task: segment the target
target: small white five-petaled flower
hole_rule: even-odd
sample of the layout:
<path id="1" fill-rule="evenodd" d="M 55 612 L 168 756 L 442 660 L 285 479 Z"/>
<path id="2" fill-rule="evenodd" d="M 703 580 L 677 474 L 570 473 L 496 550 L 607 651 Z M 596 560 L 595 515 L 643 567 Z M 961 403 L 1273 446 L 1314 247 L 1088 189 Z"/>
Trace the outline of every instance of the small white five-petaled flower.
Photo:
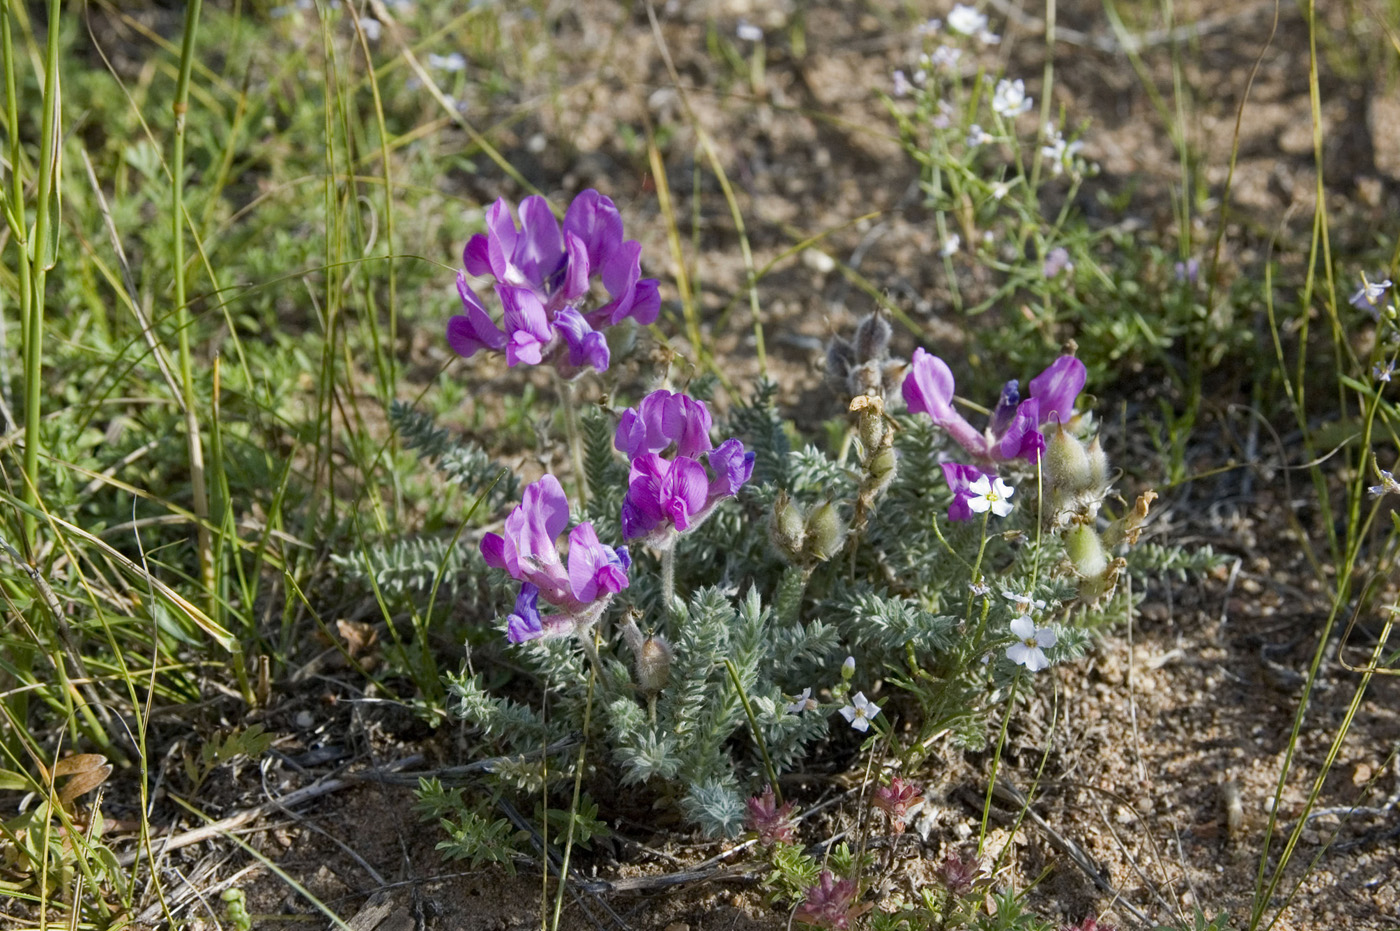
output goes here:
<path id="1" fill-rule="evenodd" d="M 1392 379 L 1395 369 L 1395 361 L 1387 361 L 1384 365 L 1377 363 L 1373 366 L 1372 375 L 1379 381 L 1385 383 L 1389 383 Z"/>
<path id="2" fill-rule="evenodd" d="M 794 702 L 785 706 L 786 713 L 793 714 L 798 714 L 804 711 L 816 709 L 818 703 L 811 697 L 812 691 L 811 687 L 806 687 L 796 698 Z"/>
<path id="3" fill-rule="evenodd" d="M 1011 632 L 1020 641 L 1007 647 L 1005 656 L 1013 662 L 1024 666 L 1027 670 L 1034 672 L 1047 668 L 1050 663 L 1044 651 L 1057 643 L 1057 635 L 1053 629 L 1046 627 L 1037 627 L 1029 615 L 1021 615 L 1012 621 L 1010 625 Z"/>
<path id="4" fill-rule="evenodd" d="M 1002 79 L 997 83 L 993 96 L 991 107 L 994 112 L 1006 118 L 1013 118 L 1031 110 L 1033 105 L 1033 99 L 1026 95 L 1023 80 L 1019 79 L 1012 81 Z"/>
<path id="5" fill-rule="evenodd" d="M 1003 478 L 997 477 L 994 484 L 986 475 L 982 475 L 968 486 L 973 495 L 967 501 L 967 506 L 973 513 L 984 513 L 989 510 L 998 517 L 1004 517 L 1012 511 L 1012 504 L 1009 499 L 1014 493 L 1014 489 Z"/>
<path id="6" fill-rule="evenodd" d="M 988 24 L 988 18 L 975 8 L 957 3 L 947 17 L 947 25 L 949 29 L 962 34 L 971 36 L 985 30 Z"/>
<path id="7" fill-rule="evenodd" d="M 866 698 L 862 692 L 857 692 L 852 699 L 852 704 L 842 707 L 840 712 L 855 730 L 866 732 L 869 728 L 871 719 L 880 713 L 880 706 Z"/>

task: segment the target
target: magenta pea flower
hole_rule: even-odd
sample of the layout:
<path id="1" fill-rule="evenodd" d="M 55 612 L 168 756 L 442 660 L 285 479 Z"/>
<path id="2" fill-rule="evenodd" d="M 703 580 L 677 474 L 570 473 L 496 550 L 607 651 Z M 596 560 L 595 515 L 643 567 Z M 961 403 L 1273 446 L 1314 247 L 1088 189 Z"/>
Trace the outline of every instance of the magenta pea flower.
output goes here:
<path id="1" fill-rule="evenodd" d="M 544 198 L 533 195 L 520 202 L 518 228 L 506 201 L 498 199 L 486 214 L 487 233 L 473 235 L 465 247 L 457 284 L 464 311 L 447 322 L 448 343 L 460 356 L 469 357 L 482 349 L 504 352 L 508 365 L 553 363 L 568 377 L 588 366 L 603 372 L 611 360 L 603 330 L 629 317 L 644 325 L 655 321 L 661 307 L 657 280 L 640 278 L 640 243 L 623 239 L 622 219 L 612 200 L 590 189 L 573 199 L 561 227 Z M 494 290 L 502 308 L 501 324 L 495 322 L 468 281 L 468 276 L 494 278 Z M 594 280 L 600 281 L 607 300 L 592 300 Z"/>
<path id="2" fill-rule="evenodd" d="M 622 535 L 628 540 L 641 539 L 661 545 L 673 534 L 690 530 L 706 519 L 720 501 L 735 494 L 752 475 L 755 453 L 745 451 L 741 442 L 733 437 L 714 449 L 708 436 L 713 420 L 704 402 L 662 389 L 649 394 L 637 407 L 624 412 L 615 435 L 615 447 L 629 457 L 632 466 L 621 512 Z"/>
<path id="3" fill-rule="evenodd" d="M 1048 424 L 1067 421 L 1072 415 L 1075 401 L 1085 382 L 1087 372 L 1082 362 L 1071 356 L 1062 356 L 1029 382 L 1030 397 L 1022 401 L 1017 379 L 1006 382 L 986 429 L 978 432 L 956 409 L 953 402 L 955 384 L 951 371 L 944 361 L 920 348 L 915 351 L 901 391 L 911 412 L 926 414 L 979 462 L 990 464 L 1017 458 L 1036 463 L 1045 448 L 1045 440 L 1040 428 Z"/>
<path id="4" fill-rule="evenodd" d="M 487 565 L 504 570 L 523 585 L 507 624 L 508 640 L 518 642 L 539 637 L 560 637 L 585 630 L 595 622 L 615 594 L 629 586 L 630 557 L 625 546 L 614 549 L 601 543 L 590 521 L 579 524 L 568 535 L 567 568 L 555 542 L 568 523 L 569 505 L 563 490 L 555 476 L 548 474 L 526 488 L 522 502 L 506 519 L 504 534 L 487 533 L 479 545 Z M 541 597 L 559 612 L 542 616 L 537 607 Z"/>

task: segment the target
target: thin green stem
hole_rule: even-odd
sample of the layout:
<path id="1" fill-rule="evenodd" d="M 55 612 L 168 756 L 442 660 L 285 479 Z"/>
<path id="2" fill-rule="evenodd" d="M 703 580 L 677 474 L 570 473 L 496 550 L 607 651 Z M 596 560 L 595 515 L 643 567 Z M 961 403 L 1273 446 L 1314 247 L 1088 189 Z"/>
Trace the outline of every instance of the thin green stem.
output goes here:
<path id="1" fill-rule="evenodd" d="M 1003 719 L 988 781 L 977 847 L 977 856 L 981 856 L 985 843 L 993 794 L 997 777 L 1001 755 L 1006 742 L 1010 719 L 1014 706 L 1017 689 L 1022 679 L 1019 675 L 1013 680 L 1008 697 L 1006 712 Z"/>
<path id="2" fill-rule="evenodd" d="M 186 296 L 184 238 L 185 214 L 183 197 L 186 117 L 197 30 L 203 0 L 189 0 L 186 9 L 174 107 L 173 153 L 171 163 L 171 227 L 173 258 L 174 293 L 179 353 L 180 385 L 183 399 L 194 512 L 197 518 L 197 544 L 200 575 L 209 603 L 209 616 L 217 618 L 220 612 L 215 577 L 201 430 L 196 402 L 190 334 L 192 325 Z"/>
<path id="3" fill-rule="evenodd" d="M 555 373 L 556 380 L 558 384 L 565 425 L 565 429 L 575 481 L 576 504 L 579 509 L 586 507 L 589 489 L 585 471 L 581 434 L 579 428 L 574 383 Z"/>
<path id="4" fill-rule="evenodd" d="M 51 215 L 56 204 L 59 116 L 61 100 L 57 69 L 59 53 L 60 0 L 49 0 L 40 154 L 35 212 L 35 235 L 20 263 L 32 262 L 30 305 L 24 316 L 25 426 L 24 456 L 25 502 L 37 509 L 39 498 L 39 457 L 41 446 L 42 341 L 47 270 L 54 264 L 57 249 L 48 242 L 56 219 Z M 32 548 L 37 525 L 34 513 L 28 510 L 23 517 L 26 544 Z M 11 122 L 10 127 L 12 140 L 18 136 L 18 122 Z M 18 172 L 19 162 L 12 162 L 12 170 Z M 7 62 L 11 52 L 7 47 Z"/>
<path id="5" fill-rule="evenodd" d="M 724 664 L 744 708 L 754 739 L 764 763 L 765 770 L 774 793 L 777 803 L 781 804 L 783 800 L 776 771 L 759 728 L 757 720 L 746 692 L 741 682 L 736 668 L 732 660 L 725 658 Z"/>

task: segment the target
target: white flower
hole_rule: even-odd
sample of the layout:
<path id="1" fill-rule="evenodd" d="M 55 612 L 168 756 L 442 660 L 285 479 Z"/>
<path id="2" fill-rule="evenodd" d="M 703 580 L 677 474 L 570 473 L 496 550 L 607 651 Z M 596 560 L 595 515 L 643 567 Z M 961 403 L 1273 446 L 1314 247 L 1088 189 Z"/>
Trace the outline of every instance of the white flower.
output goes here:
<path id="1" fill-rule="evenodd" d="M 361 17 L 360 24 L 367 41 L 372 42 L 376 42 L 381 38 L 382 30 L 382 24 L 376 19 L 368 17 Z"/>
<path id="2" fill-rule="evenodd" d="M 967 501 L 968 508 L 975 513 L 985 513 L 990 509 L 996 516 L 1003 517 L 1011 512 L 1013 504 L 1008 500 L 1014 493 L 1014 488 L 999 476 L 994 483 L 986 475 L 982 475 L 969 485 L 969 489 L 973 494 Z"/>
<path id="3" fill-rule="evenodd" d="M 972 595 L 976 597 L 984 597 L 990 593 L 990 586 L 983 582 L 969 582 L 969 589 Z"/>
<path id="4" fill-rule="evenodd" d="M 942 28 L 942 22 L 934 17 L 916 27 L 915 31 L 915 35 L 923 37 L 930 36 L 937 33 Z"/>
<path id="5" fill-rule="evenodd" d="M 1057 635 L 1053 629 L 1046 627 L 1037 627 L 1029 615 L 1021 615 L 1012 621 L 1010 625 L 1011 633 L 1021 641 L 1006 647 L 1006 655 L 1012 662 L 1022 665 L 1032 672 L 1044 669 L 1050 665 L 1043 649 L 1052 648 L 1057 643 Z"/>
<path id="6" fill-rule="evenodd" d="M 921 61 L 927 67 L 950 70 L 956 67 L 962 53 L 961 49 L 945 45 L 939 45 L 930 55 L 926 55 Z"/>
<path id="7" fill-rule="evenodd" d="M 1400 482 L 1397 482 L 1391 471 L 1379 470 L 1379 474 L 1381 479 L 1382 484 L 1372 486 L 1368 489 L 1371 494 L 1376 496 L 1380 496 L 1388 494 L 1400 494 Z"/>
<path id="8" fill-rule="evenodd" d="M 976 9 L 962 4 L 956 4 L 947 18 L 947 25 L 949 29 L 964 35 L 972 35 L 982 32 L 986 28 L 988 21 L 987 17 Z"/>
<path id="9" fill-rule="evenodd" d="M 893 73 L 893 95 L 896 97 L 903 97 L 909 94 L 913 89 L 903 70 L 896 69 Z"/>
<path id="10" fill-rule="evenodd" d="M 1392 380 L 1395 368 L 1395 361 L 1387 361 L 1384 365 L 1377 363 L 1373 366 L 1373 375 L 1379 382 L 1388 383 Z"/>
<path id="11" fill-rule="evenodd" d="M 811 697 L 812 691 L 811 687 L 807 687 L 797 697 L 795 701 L 785 706 L 785 712 L 789 714 L 798 714 L 804 711 L 816 709 L 818 703 Z"/>
<path id="12" fill-rule="evenodd" d="M 1024 83 L 1020 78 L 1013 81 L 1003 79 L 998 82 L 993 97 L 991 105 L 994 112 L 1006 118 L 1013 118 L 1029 111 L 1033 105 L 1033 99 L 1026 96 Z"/>
<path id="13" fill-rule="evenodd" d="M 1074 270 L 1074 264 L 1070 261 L 1068 251 L 1063 247 L 1056 247 L 1048 253 L 1044 262 L 1042 271 L 1045 278 L 1050 279 L 1058 276 L 1061 272 Z"/>
<path id="14" fill-rule="evenodd" d="M 1378 304 L 1393 283 L 1388 279 L 1373 282 L 1368 280 L 1363 273 L 1362 280 L 1362 287 L 1355 292 L 1348 301 L 1351 305 L 1359 309 L 1374 309 Z"/>
<path id="15" fill-rule="evenodd" d="M 750 42 L 762 42 L 764 35 L 761 28 L 746 21 L 741 19 L 736 29 L 736 35 L 739 39 Z"/>
<path id="16" fill-rule="evenodd" d="M 880 713 L 880 707 L 866 698 L 862 692 L 858 692 L 852 699 L 852 704 L 839 709 L 841 713 L 854 729 L 863 732 L 868 730 L 870 720 Z"/>
<path id="17" fill-rule="evenodd" d="M 450 72 L 461 72 L 465 70 L 467 65 L 465 57 L 461 53 L 454 52 L 444 56 L 431 53 L 427 56 L 429 68 Z"/>
<path id="18" fill-rule="evenodd" d="M 992 198 L 997 201 L 1003 200 L 1012 187 L 1012 182 L 997 182 L 992 185 L 991 192 Z"/>
<path id="19" fill-rule="evenodd" d="M 940 254 L 944 257 L 949 257 L 958 252 L 961 246 L 961 239 L 959 234 L 953 233 L 944 241 L 940 249 Z"/>
<path id="20" fill-rule="evenodd" d="M 1040 151 L 1042 156 L 1049 164 L 1052 175 L 1057 177 L 1061 175 L 1065 167 L 1072 166 L 1073 159 L 1083 147 L 1083 143 L 1079 141 L 1067 142 L 1061 135 L 1058 130 L 1053 129 L 1047 125 L 1046 132 L 1047 144 L 1041 147 Z"/>

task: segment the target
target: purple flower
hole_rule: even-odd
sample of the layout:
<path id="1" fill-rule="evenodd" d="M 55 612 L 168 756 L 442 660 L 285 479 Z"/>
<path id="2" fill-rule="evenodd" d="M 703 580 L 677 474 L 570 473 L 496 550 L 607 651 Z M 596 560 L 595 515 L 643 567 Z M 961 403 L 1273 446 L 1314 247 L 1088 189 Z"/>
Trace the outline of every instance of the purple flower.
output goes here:
<path id="1" fill-rule="evenodd" d="M 912 358 L 909 373 L 902 384 L 902 392 L 910 411 L 928 415 L 968 452 L 981 462 L 990 463 L 1018 458 L 1036 462 L 1046 445 L 1040 428 L 1048 423 L 1064 421 L 1071 416 L 1075 400 L 1085 381 L 1086 371 L 1083 363 L 1071 356 L 1062 356 L 1029 383 L 1030 397 L 1022 400 L 1019 393 L 1019 381 L 1011 380 L 1006 383 L 986 431 L 978 432 L 953 406 L 954 380 L 946 362 L 918 347 Z"/>
<path id="2" fill-rule="evenodd" d="M 446 328 L 450 346 L 466 358 L 483 349 L 506 352 L 508 365 L 554 363 L 568 376 L 589 365 L 601 372 L 609 366 L 609 351 L 601 329 L 629 317 L 644 325 L 655 321 L 661 307 L 657 281 L 640 278 L 640 243 L 624 239 L 620 214 L 611 200 L 589 189 L 573 199 L 561 227 L 544 198 L 533 195 L 520 202 L 518 228 L 506 200 L 498 200 L 486 213 L 486 233 L 473 235 L 463 251 L 464 273 L 458 274 L 458 290 L 466 314 L 451 317 Z M 494 323 L 468 281 L 467 275 L 494 278 L 494 289 L 504 309 L 500 326 Z M 594 279 L 601 281 L 607 300 L 587 309 Z"/>
<path id="3" fill-rule="evenodd" d="M 709 433 L 712 426 L 712 418 L 705 404 L 686 395 L 661 389 L 648 394 L 636 409 L 629 409 L 622 414 L 615 436 L 615 447 L 632 459 L 644 453 L 664 453 L 674 444 L 676 455 L 693 459 L 711 448 Z"/>
<path id="4" fill-rule="evenodd" d="M 568 501 L 557 479 L 548 473 L 525 489 L 522 504 L 516 507 L 505 521 L 504 534 L 486 534 L 479 545 L 487 565 L 504 570 L 523 584 L 514 609 L 508 620 L 508 637 L 513 643 L 541 636 L 557 637 L 585 629 L 599 617 L 613 595 L 628 587 L 629 556 L 625 547 L 615 549 L 601 544 L 590 521 L 577 525 L 569 535 L 566 570 L 555 543 L 568 521 Z M 559 609 L 559 613 L 543 616 L 538 612 L 539 597 Z"/>
<path id="5" fill-rule="evenodd" d="M 637 407 L 624 412 L 615 435 L 615 446 L 631 459 L 628 490 L 622 504 L 621 520 L 624 539 L 644 538 L 659 542 L 672 532 L 683 532 L 703 522 L 722 498 L 732 496 L 752 475 L 755 453 L 745 451 L 740 441 L 732 438 L 713 449 L 709 436 L 712 420 L 705 403 L 664 389 L 650 393 Z M 702 455 L 708 459 L 709 472 L 701 461 Z"/>

